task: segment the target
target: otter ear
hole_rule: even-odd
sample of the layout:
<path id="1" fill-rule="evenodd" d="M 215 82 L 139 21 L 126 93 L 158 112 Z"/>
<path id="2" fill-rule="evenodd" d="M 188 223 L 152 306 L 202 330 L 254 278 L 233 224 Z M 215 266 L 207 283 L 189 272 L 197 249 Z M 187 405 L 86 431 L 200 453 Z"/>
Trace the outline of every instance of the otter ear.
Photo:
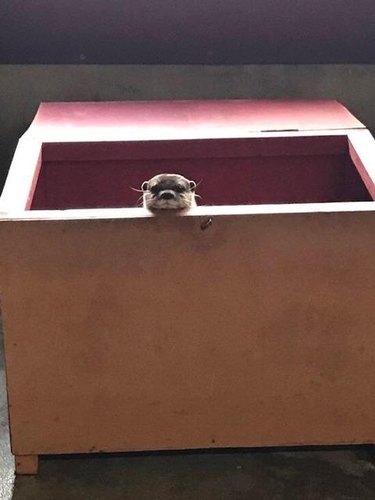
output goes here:
<path id="1" fill-rule="evenodd" d="M 146 181 L 142 183 L 141 188 L 141 189 L 143 192 L 148 191 L 149 185 L 148 181 Z"/>
<path id="2" fill-rule="evenodd" d="M 190 189 L 191 191 L 195 191 L 196 187 L 196 183 L 192 180 L 190 182 L 189 180 Z"/>

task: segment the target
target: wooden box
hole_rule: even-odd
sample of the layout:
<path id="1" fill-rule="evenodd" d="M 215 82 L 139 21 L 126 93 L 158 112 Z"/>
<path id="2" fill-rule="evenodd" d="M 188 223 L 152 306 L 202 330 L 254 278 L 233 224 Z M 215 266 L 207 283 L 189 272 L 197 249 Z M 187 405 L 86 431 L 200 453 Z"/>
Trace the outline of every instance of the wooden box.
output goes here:
<path id="1" fill-rule="evenodd" d="M 375 441 L 375 230 L 375 141 L 365 127 L 337 102 L 261 101 L 211 101 L 42 104 L 31 127 L 20 140 L 0 202 L 0 232 L 2 256 L 0 266 L 1 303 L 4 325 L 12 449 L 17 458 L 17 472 L 36 473 L 38 455 L 49 454 L 148 450 L 356 443 L 370 443 Z M 184 215 L 159 217 L 137 207 L 138 189 L 142 181 L 161 171 L 181 173 L 199 183 L 200 206 Z"/>

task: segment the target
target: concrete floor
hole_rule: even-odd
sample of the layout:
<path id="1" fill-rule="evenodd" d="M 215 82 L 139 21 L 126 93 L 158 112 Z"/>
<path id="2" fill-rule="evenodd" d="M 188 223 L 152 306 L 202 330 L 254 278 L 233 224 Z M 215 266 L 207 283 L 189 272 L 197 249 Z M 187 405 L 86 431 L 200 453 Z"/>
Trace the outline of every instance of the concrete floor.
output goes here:
<path id="1" fill-rule="evenodd" d="M 4 364 L 1 356 L 0 365 L 0 500 L 170 500 L 174 499 L 193 500 L 375 500 L 375 450 L 371 447 L 322 450 L 254 450 L 196 453 L 130 454 L 103 456 L 53 457 L 42 459 L 38 477 L 14 477 L 14 462 L 10 452 L 7 420 Z"/>

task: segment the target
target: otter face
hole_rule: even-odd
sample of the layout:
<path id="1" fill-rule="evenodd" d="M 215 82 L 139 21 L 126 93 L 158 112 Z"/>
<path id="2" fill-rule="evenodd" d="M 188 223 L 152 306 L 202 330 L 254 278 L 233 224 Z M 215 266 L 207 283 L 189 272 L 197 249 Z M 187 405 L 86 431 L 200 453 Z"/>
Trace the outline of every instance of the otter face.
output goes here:
<path id="1" fill-rule="evenodd" d="M 178 174 L 159 174 L 142 184 L 143 198 L 143 206 L 149 210 L 181 210 L 190 208 L 196 206 L 195 195 L 196 183 Z"/>

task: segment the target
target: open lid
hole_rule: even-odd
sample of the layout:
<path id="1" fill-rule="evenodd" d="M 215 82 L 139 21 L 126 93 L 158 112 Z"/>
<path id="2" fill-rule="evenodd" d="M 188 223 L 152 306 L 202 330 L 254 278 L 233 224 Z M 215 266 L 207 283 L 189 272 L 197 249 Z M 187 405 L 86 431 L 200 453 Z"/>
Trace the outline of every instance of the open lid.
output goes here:
<path id="1" fill-rule="evenodd" d="M 252 100 L 192 100 L 190 101 L 136 101 L 112 102 L 42 103 L 32 124 L 26 134 L 44 142 L 123 141 L 227 138 L 245 137 L 264 132 L 337 130 L 343 129 L 366 128 L 346 108 L 336 101 Z"/>

